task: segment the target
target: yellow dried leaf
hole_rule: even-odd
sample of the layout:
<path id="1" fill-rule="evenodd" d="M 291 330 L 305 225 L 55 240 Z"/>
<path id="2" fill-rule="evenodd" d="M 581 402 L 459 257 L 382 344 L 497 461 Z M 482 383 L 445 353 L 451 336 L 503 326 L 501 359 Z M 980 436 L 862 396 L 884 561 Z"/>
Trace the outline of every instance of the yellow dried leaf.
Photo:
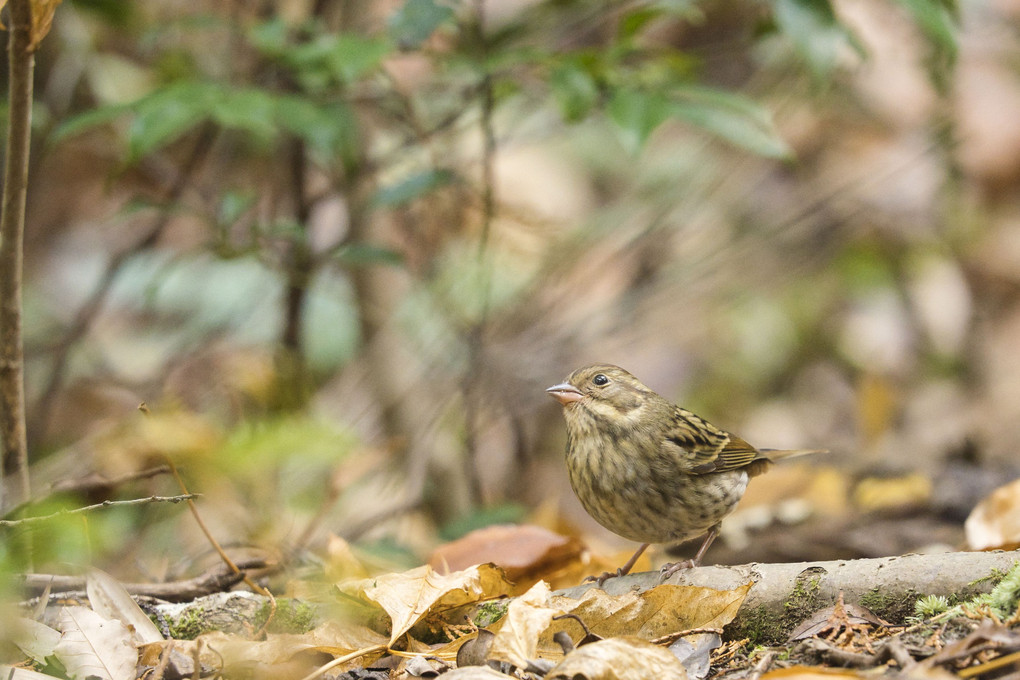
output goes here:
<path id="1" fill-rule="evenodd" d="M 560 609 L 549 607 L 550 593 L 548 585 L 544 582 L 540 581 L 524 594 L 511 602 L 504 617 L 498 622 L 489 655 L 490 659 L 508 662 L 521 669 L 527 666 L 528 661 L 539 658 L 539 639 L 543 632 L 547 630 L 553 621 L 553 617 L 563 613 Z"/>
<path id="2" fill-rule="evenodd" d="M 864 479 L 858 484 L 853 493 L 854 503 L 862 510 L 870 512 L 903 507 L 927 504 L 931 498 L 932 481 L 920 472 L 898 477 L 884 478 L 871 477 Z"/>
<path id="3" fill-rule="evenodd" d="M 639 638 L 627 636 L 603 640 L 582 646 L 570 653 L 546 675 L 547 680 L 643 680 L 647 678 L 656 678 L 662 680 L 687 680 L 687 672 L 673 653 Z"/>
<path id="4" fill-rule="evenodd" d="M 440 575 L 427 565 L 402 573 L 388 574 L 343 585 L 341 589 L 376 603 L 389 615 L 392 624 L 390 641 L 391 645 L 416 624 L 428 616 L 436 616 L 447 610 L 476 602 L 501 596 L 509 593 L 512 587 L 500 570 L 490 564 L 484 564 L 446 575 Z"/>
<path id="5" fill-rule="evenodd" d="M 57 6 L 61 0 L 31 0 L 32 15 L 31 38 L 29 50 L 34 50 L 50 31 L 54 14 Z"/>
<path id="6" fill-rule="evenodd" d="M 621 635 L 630 635 L 650 640 L 682 630 L 698 628 L 720 628 L 732 621 L 753 584 L 749 583 L 732 590 L 718 590 L 704 587 L 663 584 L 643 592 L 629 592 L 615 596 L 595 588 L 589 590 L 578 600 L 561 596 L 551 598 L 550 605 L 579 616 L 589 627 L 592 633 L 606 638 Z M 550 641 L 553 631 L 548 631 Z"/>

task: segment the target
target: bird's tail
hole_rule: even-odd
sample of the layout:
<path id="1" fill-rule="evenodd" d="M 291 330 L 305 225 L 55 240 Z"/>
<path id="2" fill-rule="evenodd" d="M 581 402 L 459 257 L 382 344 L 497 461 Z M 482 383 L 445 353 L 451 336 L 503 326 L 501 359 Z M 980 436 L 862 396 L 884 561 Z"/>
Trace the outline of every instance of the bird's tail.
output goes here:
<path id="1" fill-rule="evenodd" d="M 768 449 L 759 449 L 764 456 L 773 461 L 777 461 L 782 459 L 798 457 L 808 455 L 829 453 L 829 449 L 798 449 L 790 450 Z"/>

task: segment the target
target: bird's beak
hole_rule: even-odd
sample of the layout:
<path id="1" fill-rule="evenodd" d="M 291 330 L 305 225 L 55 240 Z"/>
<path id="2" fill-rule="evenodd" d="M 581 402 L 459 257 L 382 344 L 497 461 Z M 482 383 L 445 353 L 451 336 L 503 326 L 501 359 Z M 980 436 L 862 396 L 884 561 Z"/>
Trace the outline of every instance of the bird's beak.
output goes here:
<path id="1" fill-rule="evenodd" d="M 572 403 L 580 400 L 585 396 L 575 387 L 568 383 L 562 383 L 550 387 L 545 390 L 565 407 Z"/>

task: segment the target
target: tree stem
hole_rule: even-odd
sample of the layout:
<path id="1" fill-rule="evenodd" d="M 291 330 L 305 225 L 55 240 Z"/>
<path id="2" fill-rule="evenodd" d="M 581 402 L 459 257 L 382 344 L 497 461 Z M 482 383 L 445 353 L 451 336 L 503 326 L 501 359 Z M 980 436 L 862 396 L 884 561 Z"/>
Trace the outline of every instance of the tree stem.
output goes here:
<path id="1" fill-rule="evenodd" d="M 34 56 L 31 46 L 32 11 L 30 0 L 10 0 L 9 55 L 9 109 L 4 182 L 0 220 L 0 440 L 2 444 L 4 468 L 15 476 L 22 501 L 30 497 L 25 409 L 24 372 L 22 329 L 22 289 L 23 243 L 28 176 L 33 86 Z M 5 501 L 0 495 L 0 505 Z"/>

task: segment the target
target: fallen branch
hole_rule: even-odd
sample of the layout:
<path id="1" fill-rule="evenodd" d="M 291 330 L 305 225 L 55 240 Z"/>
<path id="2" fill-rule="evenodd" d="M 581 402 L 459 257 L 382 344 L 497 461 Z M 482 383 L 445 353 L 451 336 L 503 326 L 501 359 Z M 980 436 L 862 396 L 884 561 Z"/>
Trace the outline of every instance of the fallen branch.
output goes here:
<path id="1" fill-rule="evenodd" d="M 835 603 L 841 591 L 846 601 L 866 607 L 888 621 L 901 622 L 905 616 L 913 613 L 914 602 L 922 595 L 954 595 L 962 599 L 990 591 L 994 583 L 987 577 L 996 572 L 1005 573 L 1020 559 L 1020 551 L 962 552 L 837 561 L 699 567 L 680 571 L 666 582 L 728 590 L 750 582 L 754 583 L 730 628 L 737 634 L 755 631 L 764 643 L 783 641 L 795 625 L 815 611 Z M 620 594 L 630 590 L 647 590 L 659 584 L 659 572 L 642 572 L 608 580 L 604 587 L 609 594 Z M 584 584 L 558 593 L 570 597 L 579 597 L 596 584 Z"/>
<path id="2" fill-rule="evenodd" d="M 190 579 L 161 583 L 128 583 L 122 584 L 131 595 L 147 596 L 171 602 L 182 602 L 229 589 L 244 579 L 247 571 L 264 569 L 272 565 L 260 558 L 253 558 L 248 560 L 234 562 L 238 570 L 234 571 L 225 565 L 219 564 L 200 575 Z M 27 574 L 22 576 L 22 586 L 27 590 L 34 593 L 42 593 L 48 586 L 54 594 L 85 592 L 85 576 L 76 576 L 37 574 Z"/>

